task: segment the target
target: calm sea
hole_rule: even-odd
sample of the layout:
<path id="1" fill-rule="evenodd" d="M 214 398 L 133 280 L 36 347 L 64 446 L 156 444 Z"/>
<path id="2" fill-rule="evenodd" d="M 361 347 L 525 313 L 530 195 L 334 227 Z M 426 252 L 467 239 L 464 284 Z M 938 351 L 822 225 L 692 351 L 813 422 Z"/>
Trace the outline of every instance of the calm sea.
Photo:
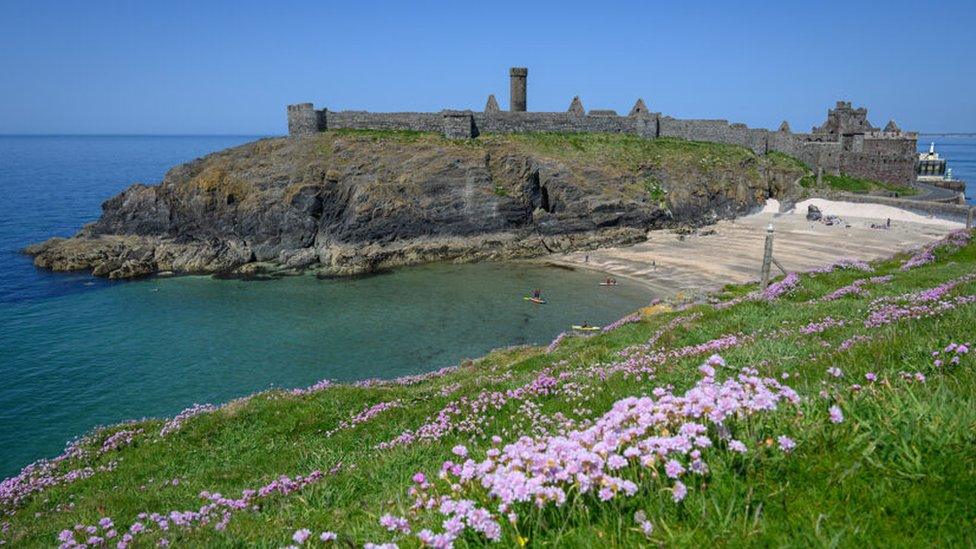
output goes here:
<path id="1" fill-rule="evenodd" d="M 968 204 L 976 204 L 976 136 L 961 137 L 957 136 L 947 136 L 940 134 L 919 134 L 918 141 L 918 148 L 920 152 L 928 151 L 930 144 L 935 143 L 936 151 L 944 158 L 948 158 L 948 167 L 952 169 L 954 179 L 964 180 L 967 184 L 966 195 Z"/>
<path id="2" fill-rule="evenodd" d="M 60 274 L 36 270 L 19 249 L 53 235 L 68 236 L 99 215 L 101 203 L 133 182 L 158 182 L 169 167 L 210 152 L 256 139 L 251 137 L 0 137 L 0 373 L 0 477 L 10 476 L 29 461 L 58 454 L 66 441 L 98 425 L 147 416 L 171 415 L 194 403 L 218 403 L 265 388 L 306 386 L 325 377 L 344 381 L 419 373 L 454 364 L 504 345 L 545 343 L 572 324 L 585 320 L 595 324 L 609 323 L 652 299 L 645 289 L 625 282 L 613 289 L 598 287 L 596 274 L 518 264 L 438 265 L 404 269 L 370 278 L 325 281 L 306 276 L 263 282 L 220 281 L 200 276 L 112 283 L 80 273 Z M 521 299 L 533 287 L 545 288 L 551 304 L 536 307 Z"/>

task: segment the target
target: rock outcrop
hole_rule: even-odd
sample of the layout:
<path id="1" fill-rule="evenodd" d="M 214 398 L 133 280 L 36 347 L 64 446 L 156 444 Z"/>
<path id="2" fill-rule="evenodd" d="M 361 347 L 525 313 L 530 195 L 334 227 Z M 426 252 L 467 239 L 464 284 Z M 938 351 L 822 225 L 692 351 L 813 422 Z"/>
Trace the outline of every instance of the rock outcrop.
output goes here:
<path id="1" fill-rule="evenodd" d="M 86 269 L 99 276 L 130 278 L 159 272 L 252 274 L 264 268 L 315 269 L 326 275 L 356 274 L 396 266 L 442 260 L 470 261 L 518 258 L 643 241 L 648 229 L 682 225 L 699 225 L 745 212 L 771 196 L 781 195 L 799 175 L 796 167 L 733 146 L 664 140 L 645 140 L 630 136 L 485 136 L 473 141 L 452 141 L 424 133 L 328 132 L 309 137 L 265 139 L 210 155 L 171 169 L 159 185 L 135 184 L 103 204 L 103 215 L 70 239 L 55 238 L 27 248 L 37 266 L 60 271 Z"/>

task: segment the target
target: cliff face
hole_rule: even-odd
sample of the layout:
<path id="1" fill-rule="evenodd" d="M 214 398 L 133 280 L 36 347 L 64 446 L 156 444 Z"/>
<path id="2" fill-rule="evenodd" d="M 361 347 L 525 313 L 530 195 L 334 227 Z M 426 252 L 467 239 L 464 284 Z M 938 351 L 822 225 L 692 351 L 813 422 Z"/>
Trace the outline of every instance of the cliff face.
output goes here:
<path id="1" fill-rule="evenodd" d="M 58 270 L 90 269 L 97 275 L 123 279 L 161 271 L 249 273 L 269 264 L 293 268 L 315 268 L 326 274 L 352 274 L 398 265 L 448 259 L 465 261 L 527 257 L 574 249 L 643 241 L 646 230 L 681 224 L 700 224 L 742 213 L 770 196 L 781 195 L 802 173 L 801 167 L 779 156 L 759 157 L 741 147 L 614 135 L 527 135 L 485 136 L 473 141 L 451 141 L 426 133 L 330 132 L 308 137 L 266 139 L 216 153 L 171 169 L 159 186 L 134 185 L 104 203 L 102 217 L 69 239 L 52 239 L 26 249 L 40 267 Z"/>

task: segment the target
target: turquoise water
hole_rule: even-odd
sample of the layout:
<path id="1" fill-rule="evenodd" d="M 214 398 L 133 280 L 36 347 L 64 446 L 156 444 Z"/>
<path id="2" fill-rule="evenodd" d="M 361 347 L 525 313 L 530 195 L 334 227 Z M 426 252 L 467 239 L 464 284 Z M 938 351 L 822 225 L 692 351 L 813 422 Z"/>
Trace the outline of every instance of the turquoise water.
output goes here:
<path id="1" fill-rule="evenodd" d="M 0 477 L 8 476 L 33 459 L 57 454 L 67 440 L 96 426 L 138 417 L 171 415 L 194 403 L 220 402 L 270 387 L 298 387 L 326 378 L 344 381 L 420 373 L 482 355 L 493 348 L 518 344 L 544 344 L 574 323 L 608 324 L 653 298 L 644 288 L 624 281 L 616 288 L 600 287 L 599 274 L 526 264 L 430 265 L 365 278 L 329 280 L 306 276 L 256 282 L 187 277 L 110 284 L 83 274 L 54 274 L 36 270 L 16 249 L 52 234 L 70 234 L 82 223 L 98 216 L 98 204 L 133 180 L 157 181 L 168 165 L 251 138 L 0 138 L 0 182 L 5 198 L 0 207 L 0 240 L 5 268 L 0 278 Z M 551 303 L 539 306 L 521 299 L 534 287 L 542 287 Z"/>

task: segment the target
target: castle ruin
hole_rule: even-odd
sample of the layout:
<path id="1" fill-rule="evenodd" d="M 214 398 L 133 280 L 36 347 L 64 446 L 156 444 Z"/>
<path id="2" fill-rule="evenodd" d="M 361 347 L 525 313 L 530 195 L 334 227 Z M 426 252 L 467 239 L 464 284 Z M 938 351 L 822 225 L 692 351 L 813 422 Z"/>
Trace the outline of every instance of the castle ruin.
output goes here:
<path id="1" fill-rule="evenodd" d="M 638 99 L 626 117 L 611 110 L 585 110 L 579 97 L 574 97 L 566 112 L 528 112 L 527 107 L 527 67 L 510 68 L 510 111 L 502 111 L 493 95 L 489 96 L 484 111 L 452 110 L 425 113 L 413 112 L 376 113 L 364 111 L 331 111 L 326 108 L 316 110 L 312 103 L 289 105 L 287 109 L 289 134 L 293 136 L 308 135 L 331 129 L 409 130 L 439 132 L 448 138 L 465 139 L 475 138 L 482 133 L 560 132 L 595 132 L 632 134 L 647 138 L 669 137 L 744 146 L 759 154 L 775 151 L 785 153 L 827 173 L 842 174 L 909 186 L 916 180 L 916 132 L 901 132 L 893 120 L 882 130 L 870 125 L 865 108 L 854 109 L 850 102 L 838 101 L 833 109 L 828 110 L 827 120 L 809 133 L 793 133 L 785 121 L 776 131 L 749 128 L 744 124 L 712 119 L 679 119 L 650 111 L 642 99 Z"/>

